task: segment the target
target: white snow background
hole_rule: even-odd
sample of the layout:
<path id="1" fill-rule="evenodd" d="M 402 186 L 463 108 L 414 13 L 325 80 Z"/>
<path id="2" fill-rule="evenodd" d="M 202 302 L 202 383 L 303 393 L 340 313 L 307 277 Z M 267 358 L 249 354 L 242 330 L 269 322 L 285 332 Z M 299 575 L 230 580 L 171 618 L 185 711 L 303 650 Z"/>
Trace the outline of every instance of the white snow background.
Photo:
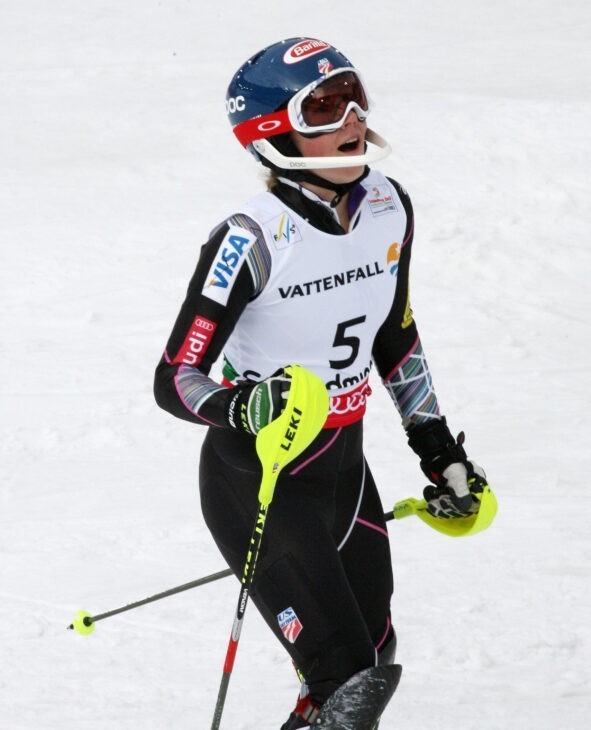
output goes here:
<path id="1" fill-rule="evenodd" d="M 383 718 L 383 730 L 579 730 L 590 725 L 590 440 L 591 7 L 587 1 L 518 0 L 390 3 L 240 2 L 213 3 L 184 0 L 1 0 L 0 5 L 0 183 L 2 374 L 0 549 L 0 727 L 15 730 L 209 729 L 239 587 L 229 578 L 98 623 L 88 639 L 65 629 L 78 609 L 102 612 L 225 568 L 200 515 L 196 471 L 203 430 L 159 411 L 152 398 L 152 377 L 201 247 L 214 224 L 263 186 L 259 168 L 232 136 L 224 112 L 225 87 L 242 61 L 267 44 L 296 34 L 324 38 L 343 50 L 362 71 L 376 103 L 370 124 L 393 143 L 393 155 L 377 166 L 409 189 L 417 213 L 412 282 L 413 305 L 443 410 L 454 431 L 466 430 L 468 453 L 485 467 L 500 502 L 499 515 L 490 531 L 464 540 L 445 538 L 414 518 L 389 525 L 397 586 L 393 607 L 404 679 Z M 221 726 L 232 730 L 278 730 L 295 703 L 297 682 L 288 659 L 250 605 Z M 367 453 L 386 505 L 420 492 L 425 482 L 387 395 L 376 379 L 366 429 Z"/>

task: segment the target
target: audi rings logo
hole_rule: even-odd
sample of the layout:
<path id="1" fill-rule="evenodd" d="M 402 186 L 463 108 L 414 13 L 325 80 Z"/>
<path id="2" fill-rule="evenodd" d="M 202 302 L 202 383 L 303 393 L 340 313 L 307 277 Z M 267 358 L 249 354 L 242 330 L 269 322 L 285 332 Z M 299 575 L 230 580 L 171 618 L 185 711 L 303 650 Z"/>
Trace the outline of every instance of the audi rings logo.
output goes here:
<path id="1" fill-rule="evenodd" d="M 259 124 L 257 127 L 258 130 L 265 133 L 273 131 L 280 127 L 282 123 L 280 120 L 269 120 Z"/>

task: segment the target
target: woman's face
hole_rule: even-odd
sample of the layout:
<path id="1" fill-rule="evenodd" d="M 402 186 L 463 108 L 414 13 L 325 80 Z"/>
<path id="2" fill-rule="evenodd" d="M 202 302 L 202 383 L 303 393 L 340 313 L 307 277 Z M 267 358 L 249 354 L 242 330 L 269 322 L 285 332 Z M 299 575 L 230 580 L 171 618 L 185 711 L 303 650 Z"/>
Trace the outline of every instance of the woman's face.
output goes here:
<path id="1" fill-rule="evenodd" d="M 297 148 L 304 157 L 341 157 L 362 155 L 365 151 L 365 137 L 368 123 L 359 120 L 356 113 L 352 110 L 348 114 L 343 126 L 333 132 L 320 135 L 316 137 L 308 137 L 292 131 L 292 138 Z M 351 182 L 363 173 L 364 165 L 351 167 L 335 168 L 312 170 L 323 178 L 337 184 Z"/>

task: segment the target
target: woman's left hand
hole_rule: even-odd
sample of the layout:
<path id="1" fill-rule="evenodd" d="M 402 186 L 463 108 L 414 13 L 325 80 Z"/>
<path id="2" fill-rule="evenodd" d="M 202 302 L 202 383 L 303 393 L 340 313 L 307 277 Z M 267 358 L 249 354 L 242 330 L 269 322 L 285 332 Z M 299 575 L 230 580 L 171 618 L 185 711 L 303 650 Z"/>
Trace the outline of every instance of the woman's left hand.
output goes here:
<path id="1" fill-rule="evenodd" d="M 427 503 L 427 509 L 433 516 L 444 518 L 468 516 L 478 511 L 480 504 L 480 497 L 486 482 L 486 476 L 484 470 L 472 461 L 451 463 L 442 473 L 438 486 L 428 485 L 422 493 Z"/>

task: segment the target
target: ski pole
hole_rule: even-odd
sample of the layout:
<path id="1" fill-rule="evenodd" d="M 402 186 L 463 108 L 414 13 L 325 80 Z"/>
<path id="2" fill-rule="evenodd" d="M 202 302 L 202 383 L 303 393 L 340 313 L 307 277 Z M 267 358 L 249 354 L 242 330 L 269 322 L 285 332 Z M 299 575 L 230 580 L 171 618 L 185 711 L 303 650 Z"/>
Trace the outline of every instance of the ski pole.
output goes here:
<path id="1" fill-rule="evenodd" d="M 389 521 L 415 515 L 432 528 L 446 535 L 454 537 L 472 535 L 487 528 L 493 520 L 497 510 L 497 503 L 493 492 L 488 484 L 484 484 L 479 511 L 473 515 L 467 517 L 443 519 L 432 516 L 426 509 L 426 501 L 409 498 L 396 502 L 393 509 L 384 513 L 384 520 Z M 79 634 L 88 635 L 93 631 L 96 622 L 133 609 L 208 583 L 216 581 L 231 575 L 231 570 L 225 569 L 115 609 L 94 616 L 84 611 L 79 611 L 67 629 L 75 629 Z"/>
<path id="2" fill-rule="evenodd" d="M 113 616 L 185 591 L 208 583 L 213 582 L 231 575 L 231 571 L 226 569 L 192 581 L 156 594 L 154 595 L 106 612 L 92 616 L 84 611 L 79 611 L 73 621 L 67 628 L 71 630 L 74 629 L 79 633 L 86 635 L 90 633 L 94 630 L 94 624 L 99 621 Z"/>
<path id="3" fill-rule="evenodd" d="M 483 477 L 476 475 L 467 480 L 473 497 L 479 502 L 478 509 L 468 516 L 444 518 L 434 516 L 428 511 L 426 501 L 409 498 L 396 503 L 391 514 L 394 519 L 401 519 L 411 515 L 415 515 L 431 528 L 445 535 L 452 537 L 462 537 L 472 535 L 485 530 L 490 526 L 495 517 L 498 507 L 496 498 L 490 486 Z"/>
<path id="4" fill-rule="evenodd" d="M 248 599 L 254 576 L 268 511 L 280 471 L 290 462 L 304 451 L 320 431 L 325 422 L 328 411 L 328 396 L 325 386 L 319 378 L 300 366 L 294 365 L 286 369 L 291 376 L 291 384 L 285 409 L 281 415 L 262 429 L 256 437 L 256 449 L 263 468 L 263 473 L 258 496 L 259 508 L 246 557 L 237 607 L 229 640 L 212 723 L 211 730 L 219 730 L 223 709 L 237 650 Z"/>
<path id="5" fill-rule="evenodd" d="M 87 635 L 94 631 L 94 623 L 134 609 L 163 599 L 194 588 L 229 577 L 233 572 L 229 569 L 225 569 L 209 575 L 166 590 L 145 598 L 108 611 L 94 615 L 82 610 L 78 611 L 71 624 L 66 627 L 69 630 L 74 630 L 83 635 Z M 383 514 L 386 521 L 394 520 L 394 515 L 391 511 Z"/>

